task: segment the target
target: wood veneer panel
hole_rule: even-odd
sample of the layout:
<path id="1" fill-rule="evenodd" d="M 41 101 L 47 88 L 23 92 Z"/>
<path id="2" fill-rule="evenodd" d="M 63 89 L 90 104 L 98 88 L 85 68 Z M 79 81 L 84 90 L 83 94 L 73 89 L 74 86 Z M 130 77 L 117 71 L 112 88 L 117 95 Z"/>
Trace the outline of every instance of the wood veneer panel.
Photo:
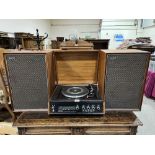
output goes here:
<path id="1" fill-rule="evenodd" d="M 72 84 L 91 83 L 97 83 L 97 76 L 98 58 L 98 52 L 86 51 L 82 52 L 66 52 L 68 53 L 62 52 L 58 53 L 60 52 L 55 53 L 56 59 L 57 78 L 59 84 Z"/>

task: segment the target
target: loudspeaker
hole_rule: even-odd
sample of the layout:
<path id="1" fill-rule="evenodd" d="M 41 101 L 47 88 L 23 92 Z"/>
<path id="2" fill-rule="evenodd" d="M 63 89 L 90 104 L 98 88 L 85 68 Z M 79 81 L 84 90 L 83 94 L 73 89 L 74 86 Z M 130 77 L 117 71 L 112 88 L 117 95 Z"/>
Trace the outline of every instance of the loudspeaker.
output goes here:
<path id="1" fill-rule="evenodd" d="M 105 107 L 106 111 L 126 111 L 141 110 L 141 108 L 143 96 L 145 81 L 149 63 L 150 53 L 148 52 L 137 50 L 104 50 L 102 54 L 104 59 L 105 64 L 104 69 L 103 69 L 105 73 L 103 77 L 104 77 L 104 93 Z"/>
<path id="2" fill-rule="evenodd" d="M 5 64 L 6 66 L 7 74 L 9 85 L 11 96 L 12 103 L 14 112 L 29 111 L 48 111 L 48 102 L 51 96 L 52 92 L 54 88 L 54 85 L 52 77 L 52 52 L 38 51 L 40 52 L 34 51 L 10 51 L 5 53 L 4 54 Z"/>

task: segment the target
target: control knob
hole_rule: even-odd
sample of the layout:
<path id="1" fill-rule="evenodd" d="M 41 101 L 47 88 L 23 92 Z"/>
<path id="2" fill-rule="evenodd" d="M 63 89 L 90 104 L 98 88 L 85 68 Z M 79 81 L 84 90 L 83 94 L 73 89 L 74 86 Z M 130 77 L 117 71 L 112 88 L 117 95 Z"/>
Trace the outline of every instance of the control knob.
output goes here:
<path id="1" fill-rule="evenodd" d="M 98 104 L 97 106 L 97 110 L 100 110 L 100 106 Z"/>
<path id="2" fill-rule="evenodd" d="M 87 109 L 88 113 L 90 110 L 90 106 L 88 104 Z"/>
<path id="3" fill-rule="evenodd" d="M 56 111 L 54 109 L 54 105 L 52 105 L 51 109 L 52 107 L 52 112 Z"/>
<path id="4" fill-rule="evenodd" d="M 90 110 L 90 106 L 88 104 L 87 109 Z"/>
<path id="5" fill-rule="evenodd" d="M 76 108 L 76 110 L 79 110 L 79 105 L 77 105 Z"/>
<path id="6" fill-rule="evenodd" d="M 95 105 L 92 105 L 92 110 L 95 111 Z"/>
<path id="7" fill-rule="evenodd" d="M 85 106 L 83 104 L 82 106 L 82 110 L 84 113 L 85 109 Z"/>

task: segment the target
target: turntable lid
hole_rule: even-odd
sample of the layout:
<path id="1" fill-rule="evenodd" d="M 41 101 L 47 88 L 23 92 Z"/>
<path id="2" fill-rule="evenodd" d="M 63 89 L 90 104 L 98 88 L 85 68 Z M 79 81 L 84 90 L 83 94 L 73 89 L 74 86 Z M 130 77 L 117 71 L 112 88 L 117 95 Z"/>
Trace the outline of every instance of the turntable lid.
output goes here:
<path id="1" fill-rule="evenodd" d="M 56 52 L 55 55 L 56 64 L 57 80 L 58 84 L 73 84 L 92 83 L 97 83 L 97 76 L 98 58 L 98 51 L 73 51 L 75 52 L 69 51 L 66 52 L 64 51 L 60 52 Z"/>

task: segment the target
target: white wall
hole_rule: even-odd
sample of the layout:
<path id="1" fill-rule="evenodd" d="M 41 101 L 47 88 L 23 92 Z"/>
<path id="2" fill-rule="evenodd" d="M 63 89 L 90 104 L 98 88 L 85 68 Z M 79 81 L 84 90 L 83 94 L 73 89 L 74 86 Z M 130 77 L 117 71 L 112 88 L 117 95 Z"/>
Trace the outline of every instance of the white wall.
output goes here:
<path id="1" fill-rule="evenodd" d="M 36 28 L 40 29 L 39 30 L 40 35 L 44 35 L 46 31 L 49 35 L 48 39 L 45 42 L 46 48 L 48 48 L 51 43 L 51 40 L 54 39 L 59 36 L 61 37 L 69 38 L 69 35 L 73 34 L 77 34 L 77 36 L 81 38 L 85 38 L 87 36 L 94 38 L 110 39 L 110 44 L 109 48 L 112 49 L 118 47 L 118 45 L 122 42 L 116 42 L 114 39 L 114 35 L 117 34 L 122 34 L 124 35 L 124 39 L 134 39 L 137 37 L 151 37 L 152 40 L 155 45 L 155 26 L 152 26 L 144 29 L 140 28 L 140 24 L 141 24 L 140 20 L 138 20 L 138 26 L 126 26 L 129 25 L 133 25 L 134 19 L 130 20 L 103 20 L 101 33 L 99 35 L 101 20 L 99 19 L 68 19 L 67 20 L 63 19 L 55 20 L 57 19 L 0 19 L 0 31 L 11 32 L 9 33 L 20 32 L 29 32 L 33 34 L 36 34 Z M 127 25 L 125 26 L 122 25 Z"/>
<path id="2" fill-rule="evenodd" d="M 138 23 L 140 23 L 139 26 L 140 24 L 138 31 L 138 37 L 150 37 L 152 41 L 152 45 L 153 43 L 155 46 L 155 26 L 154 19 L 144 19 L 143 23 L 141 26 L 141 21 Z"/>
<path id="3" fill-rule="evenodd" d="M 145 28 L 141 31 L 143 31 L 141 36 L 144 37 L 150 37 L 152 40 L 152 44 L 154 44 L 155 46 L 155 26 L 151 27 Z"/>
<path id="4" fill-rule="evenodd" d="M 77 37 L 83 38 L 87 37 L 94 38 L 99 38 L 99 31 L 100 25 L 99 27 L 100 21 L 99 19 L 58 19 L 60 20 L 54 19 L 56 20 L 51 20 L 51 29 L 52 39 L 56 39 L 56 37 L 64 37 L 68 39 L 69 39 L 70 35 L 74 34 L 78 36 Z"/>
<path id="5" fill-rule="evenodd" d="M 135 39 L 137 37 L 138 31 L 138 25 L 136 26 L 134 26 L 134 19 L 127 19 L 129 20 L 121 19 L 116 20 L 118 19 L 113 20 L 115 19 L 107 20 L 109 19 L 104 20 L 104 18 L 102 21 L 101 36 L 102 39 L 110 39 L 109 48 L 110 49 L 114 49 L 118 47 L 122 42 L 116 42 L 114 38 L 115 34 L 122 34 L 124 37 L 124 39 Z"/>
<path id="6" fill-rule="evenodd" d="M 35 35 L 36 35 L 36 28 L 40 29 L 39 30 L 39 34 L 44 36 L 44 34 L 46 31 L 49 35 L 48 39 L 45 40 L 45 42 L 46 48 L 51 42 L 50 43 L 51 37 L 51 29 L 50 22 L 52 21 L 45 19 L 0 19 L 0 31 L 8 32 L 12 33 L 17 32 L 24 32 L 31 33 Z"/>
<path id="7" fill-rule="evenodd" d="M 54 19 L 0 19 L 0 31 L 9 32 L 11 33 L 9 34 L 16 32 L 28 32 L 34 34 L 36 34 L 36 28 L 40 29 L 39 30 L 40 35 L 44 35 L 44 34 L 46 31 L 49 35 L 48 39 L 45 40 L 45 43 L 47 49 L 51 43 L 51 40 L 54 39 L 55 41 L 56 37 L 64 37 L 68 39 L 71 34 L 76 34 L 78 37 L 83 38 L 88 37 L 95 38 L 99 38 L 99 28 L 100 20 L 98 19 Z"/>

